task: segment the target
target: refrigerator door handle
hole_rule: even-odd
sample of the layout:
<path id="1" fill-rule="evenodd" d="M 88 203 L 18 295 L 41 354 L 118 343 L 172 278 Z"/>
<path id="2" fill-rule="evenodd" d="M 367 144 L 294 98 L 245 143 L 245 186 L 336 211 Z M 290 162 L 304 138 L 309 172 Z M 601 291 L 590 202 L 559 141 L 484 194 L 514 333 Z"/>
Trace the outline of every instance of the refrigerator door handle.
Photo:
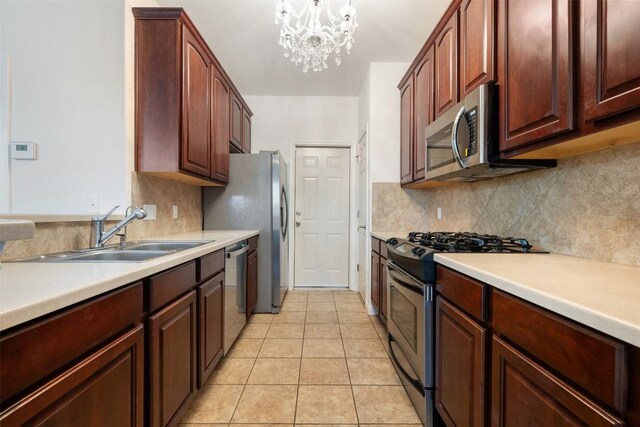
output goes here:
<path id="1" fill-rule="evenodd" d="M 288 224 L 289 220 L 288 215 L 288 201 L 286 192 L 284 186 L 282 186 L 281 193 L 281 197 L 282 203 L 280 208 L 281 212 L 281 229 L 283 240 L 285 239 L 288 231 Z"/>

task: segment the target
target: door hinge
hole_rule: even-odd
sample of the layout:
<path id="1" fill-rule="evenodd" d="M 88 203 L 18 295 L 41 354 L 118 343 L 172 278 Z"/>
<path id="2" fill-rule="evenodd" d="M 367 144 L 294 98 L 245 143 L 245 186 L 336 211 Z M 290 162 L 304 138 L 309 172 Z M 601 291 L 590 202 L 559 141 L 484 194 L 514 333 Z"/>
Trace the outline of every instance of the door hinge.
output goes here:
<path id="1" fill-rule="evenodd" d="M 360 216 L 360 212 L 361 211 L 357 210 L 357 218 L 361 217 Z"/>
<path id="2" fill-rule="evenodd" d="M 360 266 L 361 265 L 357 264 L 357 272 L 361 271 L 360 270 Z"/>

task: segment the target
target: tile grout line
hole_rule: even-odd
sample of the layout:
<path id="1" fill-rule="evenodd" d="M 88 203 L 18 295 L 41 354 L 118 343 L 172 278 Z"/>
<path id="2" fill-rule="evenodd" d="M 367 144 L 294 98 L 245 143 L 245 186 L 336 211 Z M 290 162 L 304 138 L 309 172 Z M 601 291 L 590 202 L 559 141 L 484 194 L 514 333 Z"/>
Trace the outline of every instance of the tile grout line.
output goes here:
<path id="1" fill-rule="evenodd" d="M 349 386 L 351 391 L 352 399 L 353 404 L 356 417 L 356 421 L 357 425 L 360 425 L 360 422 L 355 397 L 351 375 L 348 361 L 347 354 L 344 342 L 344 338 L 342 334 L 342 328 L 340 323 L 338 323 L 339 327 L 340 337 L 345 357 L 344 359 L 347 370 L 347 374 L 349 379 Z M 335 300 L 335 293 L 334 295 L 334 302 Z"/>

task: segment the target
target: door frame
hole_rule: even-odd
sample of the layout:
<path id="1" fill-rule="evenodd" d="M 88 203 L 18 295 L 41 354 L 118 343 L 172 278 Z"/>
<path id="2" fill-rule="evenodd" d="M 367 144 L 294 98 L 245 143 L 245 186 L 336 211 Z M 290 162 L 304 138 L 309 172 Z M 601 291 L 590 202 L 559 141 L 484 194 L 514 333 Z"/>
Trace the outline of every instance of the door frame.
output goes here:
<path id="1" fill-rule="evenodd" d="M 338 141 L 304 141 L 290 140 L 290 153 L 291 165 L 289 168 L 289 184 L 291 201 L 289 209 L 289 218 L 293 218 L 292 229 L 294 229 L 295 216 L 296 186 L 296 148 L 345 148 L 349 150 L 349 243 L 348 284 L 348 290 L 357 290 L 357 280 L 356 265 L 357 261 L 356 244 L 357 234 L 352 225 L 357 222 L 356 213 L 357 197 L 355 181 L 358 177 L 354 174 L 357 167 L 354 152 L 354 145 L 358 142 Z M 289 290 L 293 290 L 295 286 L 295 230 L 289 236 L 289 252 L 290 256 L 289 269 Z"/>

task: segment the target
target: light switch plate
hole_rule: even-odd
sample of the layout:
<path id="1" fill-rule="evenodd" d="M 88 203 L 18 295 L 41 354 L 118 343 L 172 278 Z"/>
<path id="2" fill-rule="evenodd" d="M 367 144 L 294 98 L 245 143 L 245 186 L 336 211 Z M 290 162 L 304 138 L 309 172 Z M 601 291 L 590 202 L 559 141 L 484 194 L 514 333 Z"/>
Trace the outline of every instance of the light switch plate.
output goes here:
<path id="1" fill-rule="evenodd" d="M 172 211 L 173 219 L 177 219 L 178 217 L 178 207 L 177 205 L 173 205 Z"/>
<path id="2" fill-rule="evenodd" d="M 10 149 L 11 153 L 10 158 L 20 160 L 37 160 L 37 145 L 33 142 L 27 141 L 23 142 L 19 142 L 13 141 L 10 145 Z"/>
<path id="3" fill-rule="evenodd" d="M 438 220 L 442 220 L 442 209 L 443 208 L 439 207 L 437 209 L 437 218 Z"/>
<path id="4" fill-rule="evenodd" d="M 156 205 L 154 204 L 144 204 L 143 207 L 147 214 L 146 218 L 143 220 L 156 220 L 157 218 L 157 214 Z"/>

